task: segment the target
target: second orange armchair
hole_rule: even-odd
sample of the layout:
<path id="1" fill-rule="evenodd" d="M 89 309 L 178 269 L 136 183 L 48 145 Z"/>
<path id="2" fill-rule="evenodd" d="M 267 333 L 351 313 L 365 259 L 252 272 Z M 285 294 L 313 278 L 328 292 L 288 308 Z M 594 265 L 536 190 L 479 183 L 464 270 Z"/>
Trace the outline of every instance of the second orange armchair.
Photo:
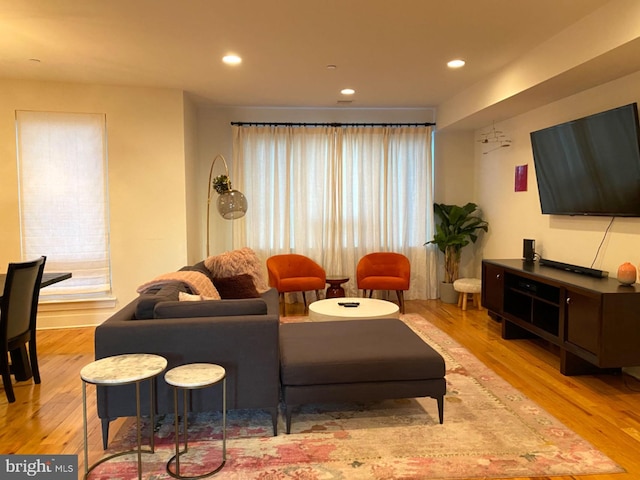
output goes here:
<path id="1" fill-rule="evenodd" d="M 363 296 L 366 296 L 368 289 L 370 298 L 374 290 L 395 290 L 398 298 L 399 306 L 401 313 L 405 313 L 403 291 L 409 289 L 410 283 L 410 263 L 407 257 L 399 253 L 387 252 L 371 253 L 362 257 L 357 266 L 357 288 L 363 290 Z"/>

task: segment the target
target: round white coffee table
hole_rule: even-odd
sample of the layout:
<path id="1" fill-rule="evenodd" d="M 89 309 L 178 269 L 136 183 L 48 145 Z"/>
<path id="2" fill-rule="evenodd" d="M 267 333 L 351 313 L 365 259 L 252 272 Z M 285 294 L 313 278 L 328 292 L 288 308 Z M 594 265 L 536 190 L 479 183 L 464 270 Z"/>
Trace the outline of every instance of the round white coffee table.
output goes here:
<path id="1" fill-rule="evenodd" d="M 309 307 L 309 321 L 316 321 L 350 320 L 359 319 L 388 318 L 399 318 L 399 307 L 394 303 L 388 301 L 370 298 L 346 297 L 321 300 L 311 303 Z M 350 303 L 359 305 L 353 307 L 347 306 Z"/>

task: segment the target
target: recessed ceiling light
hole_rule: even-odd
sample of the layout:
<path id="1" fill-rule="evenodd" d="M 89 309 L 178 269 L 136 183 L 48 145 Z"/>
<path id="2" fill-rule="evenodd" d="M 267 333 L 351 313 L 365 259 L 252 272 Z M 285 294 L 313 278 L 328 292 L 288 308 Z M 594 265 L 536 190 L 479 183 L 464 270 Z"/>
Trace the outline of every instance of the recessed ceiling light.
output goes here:
<path id="1" fill-rule="evenodd" d="M 334 64 L 329 64 L 325 67 L 329 70 L 333 70 L 337 69 L 337 66 Z"/>
<path id="2" fill-rule="evenodd" d="M 223 57 L 222 61 L 226 64 L 231 65 L 236 65 L 241 63 L 242 61 L 241 57 L 238 56 L 233 54 L 231 54 Z"/>
<path id="3" fill-rule="evenodd" d="M 346 88 L 341 90 L 341 94 L 346 95 L 353 95 L 355 92 L 355 90 L 350 88 Z"/>
<path id="4" fill-rule="evenodd" d="M 456 59 L 448 62 L 447 65 L 450 68 L 459 68 L 464 66 L 465 65 L 465 61 L 460 59 Z"/>

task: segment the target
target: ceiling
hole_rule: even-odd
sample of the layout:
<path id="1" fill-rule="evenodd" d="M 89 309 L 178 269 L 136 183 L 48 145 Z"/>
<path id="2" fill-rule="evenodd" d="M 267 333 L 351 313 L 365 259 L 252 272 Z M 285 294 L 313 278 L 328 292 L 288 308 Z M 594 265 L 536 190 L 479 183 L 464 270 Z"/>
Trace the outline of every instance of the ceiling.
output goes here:
<path id="1" fill-rule="evenodd" d="M 416 108 L 435 107 L 511 62 L 607 2 L 598 0 L 229 0 L 0 0 L 0 78 L 64 81 L 98 84 L 175 88 L 191 93 L 197 101 L 215 105 L 331 108 L 346 100 L 355 108 Z M 220 57 L 230 52 L 240 55 L 244 61 L 234 68 L 223 64 Z M 454 58 L 464 58 L 468 64 L 460 70 L 447 69 L 446 62 Z M 352 97 L 341 96 L 340 89 L 348 87 L 357 90 Z"/>

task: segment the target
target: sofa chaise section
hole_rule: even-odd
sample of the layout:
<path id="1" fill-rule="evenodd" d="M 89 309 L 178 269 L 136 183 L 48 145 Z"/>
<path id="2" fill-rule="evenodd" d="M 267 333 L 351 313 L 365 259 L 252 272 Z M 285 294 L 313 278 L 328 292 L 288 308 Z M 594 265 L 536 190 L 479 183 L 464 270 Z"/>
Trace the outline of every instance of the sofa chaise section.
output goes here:
<path id="1" fill-rule="evenodd" d="M 281 385 L 286 417 L 286 432 L 290 432 L 292 410 L 301 404 L 370 401 L 400 398 L 431 397 L 437 400 L 439 422 L 443 423 L 444 397 L 446 393 L 445 362 L 441 355 L 425 342 L 402 321 L 394 318 L 281 324 L 280 337 Z"/>

